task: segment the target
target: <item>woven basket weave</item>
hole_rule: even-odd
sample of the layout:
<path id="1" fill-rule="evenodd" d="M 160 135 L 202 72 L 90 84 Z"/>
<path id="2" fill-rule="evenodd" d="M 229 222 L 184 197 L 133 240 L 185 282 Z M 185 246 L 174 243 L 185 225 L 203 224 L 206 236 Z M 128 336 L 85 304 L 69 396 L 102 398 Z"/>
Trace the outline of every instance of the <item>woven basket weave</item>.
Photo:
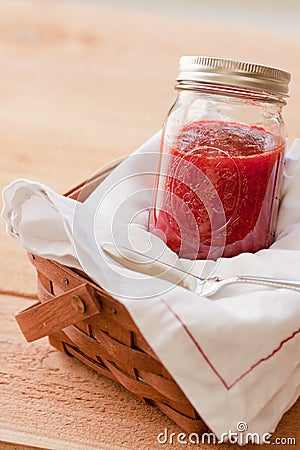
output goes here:
<path id="1" fill-rule="evenodd" d="M 189 433 L 202 433 L 208 429 L 193 407 L 143 337 L 124 306 L 89 279 L 85 273 L 64 266 L 29 253 L 30 260 L 37 270 L 39 303 L 23 311 L 15 317 L 26 339 L 30 342 L 48 335 L 51 344 L 68 355 L 75 357 L 102 374 L 116 381 L 150 405 L 156 406 L 185 431 Z M 83 201 L 116 166 L 111 166 L 86 183 L 83 183 L 65 195 Z"/>

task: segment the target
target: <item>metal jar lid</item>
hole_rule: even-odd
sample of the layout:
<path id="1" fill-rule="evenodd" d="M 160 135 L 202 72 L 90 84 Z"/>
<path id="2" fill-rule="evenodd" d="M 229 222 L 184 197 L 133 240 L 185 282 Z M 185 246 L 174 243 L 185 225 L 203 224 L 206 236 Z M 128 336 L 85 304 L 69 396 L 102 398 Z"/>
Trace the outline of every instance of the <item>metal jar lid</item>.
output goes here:
<path id="1" fill-rule="evenodd" d="M 177 77 L 177 81 L 182 82 L 188 81 L 208 83 L 218 85 L 243 87 L 285 96 L 288 95 L 288 87 L 291 77 L 290 73 L 276 68 L 235 60 L 212 57 L 200 56 L 182 56 L 179 62 L 179 73 Z"/>

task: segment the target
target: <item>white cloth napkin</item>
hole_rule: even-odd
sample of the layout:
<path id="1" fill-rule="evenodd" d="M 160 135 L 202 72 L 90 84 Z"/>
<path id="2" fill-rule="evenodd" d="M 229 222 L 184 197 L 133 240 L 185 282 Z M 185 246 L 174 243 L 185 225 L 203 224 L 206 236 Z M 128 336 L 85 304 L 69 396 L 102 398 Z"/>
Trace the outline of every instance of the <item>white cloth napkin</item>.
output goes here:
<path id="1" fill-rule="evenodd" d="M 152 202 L 152 189 L 159 148 L 160 132 L 118 166 L 108 178 L 82 203 L 64 198 L 47 187 L 28 180 L 16 180 L 3 191 L 4 206 L 2 214 L 7 224 L 7 232 L 18 240 L 29 251 L 73 267 L 82 268 L 91 278 L 125 304 L 145 338 L 209 427 L 219 438 L 225 433 L 238 431 L 237 424 L 244 421 L 249 433 L 272 433 L 284 413 L 297 399 L 300 393 L 300 294 L 294 291 L 246 285 L 228 286 L 210 299 L 199 296 L 183 288 L 127 270 L 104 256 L 100 244 L 105 241 L 114 241 L 118 245 L 131 246 L 149 255 L 160 255 L 161 259 L 198 275 L 207 276 L 211 274 L 223 277 L 241 274 L 300 279 L 300 139 L 294 142 L 286 158 L 285 175 L 275 243 L 268 249 L 252 254 L 245 253 L 230 259 L 221 258 L 215 262 L 181 260 L 157 238 L 147 232 L 148 209 Z"/>

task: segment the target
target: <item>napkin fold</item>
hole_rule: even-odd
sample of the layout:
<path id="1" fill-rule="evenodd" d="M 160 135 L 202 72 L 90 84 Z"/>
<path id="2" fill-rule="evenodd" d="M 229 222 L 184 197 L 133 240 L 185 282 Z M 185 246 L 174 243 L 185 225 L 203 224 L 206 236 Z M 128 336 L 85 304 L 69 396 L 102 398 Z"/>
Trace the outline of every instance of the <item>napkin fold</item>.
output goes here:
<path id="1" fill-rule="evenodd" d="M 247 433 L 238 427 L 239 422 L 246 424 L 247 432 L 260 434 L 272 433 L 284 413 L 297 399 L 300 393 L 300 294 L 286 289 L 276 289 L 254 285 L 228 286 L 209 299 L 164 281 L 127 270 L 109 259 L 102 252 L 101 243 L 106 241 L 132 247 L 151 256 L 156 256 L 168 263 L 200 276 L 214 275 L 224 277 L 235 275 L 253 275 L 300 279 L 300 139 L 296 140 L 287 154 L 281 204 L 277 226 L 275 243 L 268 249 L 252 254 L 245 253 L 232 258 L 221 258 L 216 261 L 191 261 L 178 258 L 161 240 L 147 232 L 148 211 L 152 204 L 154 179 L 159 151 L 159 132 L 116 168 L 83 203 L 61 196 L 44 185 L 25 179 L 15 181 L 3 191 L 4 206 L 2 215 L 7 225 L 7 232 L 19 241 L 26 250 L 69 266 L 83 269 L 90 277 L 125 305 L 145 338 L 209 427 L 219 437 L 228 432 Z"/>

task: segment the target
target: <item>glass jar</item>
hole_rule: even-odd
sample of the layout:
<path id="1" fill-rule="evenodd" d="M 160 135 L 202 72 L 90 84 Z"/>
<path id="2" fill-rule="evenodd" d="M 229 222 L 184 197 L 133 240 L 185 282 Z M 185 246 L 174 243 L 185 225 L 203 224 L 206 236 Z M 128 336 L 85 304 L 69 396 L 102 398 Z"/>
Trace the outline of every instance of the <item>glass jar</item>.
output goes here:
<path id="1" fill-rule="evenodd" d="M 290 74 L 282 70 L 250 63 L 226 59 L 196 56 L 185 56 L 180 59 L 180 67 L 177 82 L 178 97 L 169 113 L 163 128 L 159 165 L 157 173 L 154 202 L 149 221 L 149 231 L 161 237 L 171 249 L 181 257 L 191 259 L 216 259 L 221 256 L 231 257 L 244 252 L 254 252 L 269 247 L 274 240 L 283 170 L 283 162 L 286 140 L 282 111 L 288 92 Z"/>

